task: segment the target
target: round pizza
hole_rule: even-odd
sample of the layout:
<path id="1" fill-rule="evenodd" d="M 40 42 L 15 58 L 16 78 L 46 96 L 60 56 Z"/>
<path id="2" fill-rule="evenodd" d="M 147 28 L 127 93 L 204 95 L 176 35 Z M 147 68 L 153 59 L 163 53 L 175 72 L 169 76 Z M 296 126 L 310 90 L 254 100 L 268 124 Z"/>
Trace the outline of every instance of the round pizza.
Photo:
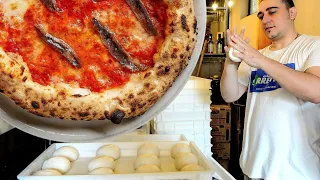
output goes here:
<path id="1" fill-rule="evenodd" d="M 36 115 L 51 118 L 59 118 L 69 120 L 101 120 L 108 119 L 117 124 L 124 119 L 136 117 L 147 111 L 164 94 L 187 65 L 195 45 L 197 23 L 194 13 L 193 0 L 0 0 L 0 92 L 12 99 L 17 105 Z"/>

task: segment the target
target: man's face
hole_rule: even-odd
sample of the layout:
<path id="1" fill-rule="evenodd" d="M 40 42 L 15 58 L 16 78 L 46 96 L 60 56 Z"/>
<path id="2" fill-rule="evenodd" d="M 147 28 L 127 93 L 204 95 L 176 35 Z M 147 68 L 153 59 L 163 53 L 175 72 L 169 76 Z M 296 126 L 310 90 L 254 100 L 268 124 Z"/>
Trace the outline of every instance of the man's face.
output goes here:
<path id="1" fill-rule="evenodd" d="M 291 16 L 290 15 L 289 11 L 286 7 L 286 5 L 281 1 L 283 0 L 264 0 L 260 3 L 259 10 L 259 11 L 257 15 L 261 22 L 261 26 L 265 34 L 268 38 L 272 40 L 276 40 L 280 39 L 284 36 L 286 31 L 288 31 L 288 28 L 293 28 L 293 21 L 295 17 Z"/>

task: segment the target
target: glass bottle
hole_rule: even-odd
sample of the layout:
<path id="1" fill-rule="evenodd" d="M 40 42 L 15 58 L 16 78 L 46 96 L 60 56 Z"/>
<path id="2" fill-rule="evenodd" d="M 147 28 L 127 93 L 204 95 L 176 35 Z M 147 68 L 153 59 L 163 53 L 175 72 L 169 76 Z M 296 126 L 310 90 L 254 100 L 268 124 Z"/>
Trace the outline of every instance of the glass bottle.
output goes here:
<path id="1" fill-rule="evenodd" d="M 213 53 L 214 48 L 214 44 L 212 38 L 212 34 L 209 35 L 208 46 L 208 53 Z"/>
<path id="2" fill-rule="evenodd" d="M 217 47 L 217 54 L 219 54 L 223 53 L 223 43 L 222 39 L 221 34 L 218 34 Z"/>

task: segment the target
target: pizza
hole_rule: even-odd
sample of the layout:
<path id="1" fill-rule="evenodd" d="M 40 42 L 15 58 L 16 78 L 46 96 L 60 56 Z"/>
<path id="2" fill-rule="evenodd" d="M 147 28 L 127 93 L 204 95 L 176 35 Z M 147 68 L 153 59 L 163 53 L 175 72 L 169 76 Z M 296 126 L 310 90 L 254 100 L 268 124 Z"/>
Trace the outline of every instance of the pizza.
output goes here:
<path id="1" fill-rule="evenodd" d="M 10 98 L 19 106 L 36 115 L 51 118 L 59 118 L 67 120 L 103 120 L 107 119 L 117 124 L 123 120 L 139 116 L 145 112 L 162 97 L 175 80 L 187 66 L 196 42 L 196 29 L 197 25 L 192 0 L 1 0 L 0 5 L 0 92 Z"/>

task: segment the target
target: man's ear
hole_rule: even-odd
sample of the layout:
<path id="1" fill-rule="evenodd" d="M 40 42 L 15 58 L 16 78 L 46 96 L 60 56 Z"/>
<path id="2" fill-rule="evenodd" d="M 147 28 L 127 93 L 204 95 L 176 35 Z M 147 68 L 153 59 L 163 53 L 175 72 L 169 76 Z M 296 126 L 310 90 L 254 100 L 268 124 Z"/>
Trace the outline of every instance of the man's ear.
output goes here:
<path id="1" fill-rule="evenodd" d="M 289 13 L 290 17 L 291 20 L 295 20 L 297 15 L 297 8 L 295 7 L 293 7 L 289 9 Z"/>

